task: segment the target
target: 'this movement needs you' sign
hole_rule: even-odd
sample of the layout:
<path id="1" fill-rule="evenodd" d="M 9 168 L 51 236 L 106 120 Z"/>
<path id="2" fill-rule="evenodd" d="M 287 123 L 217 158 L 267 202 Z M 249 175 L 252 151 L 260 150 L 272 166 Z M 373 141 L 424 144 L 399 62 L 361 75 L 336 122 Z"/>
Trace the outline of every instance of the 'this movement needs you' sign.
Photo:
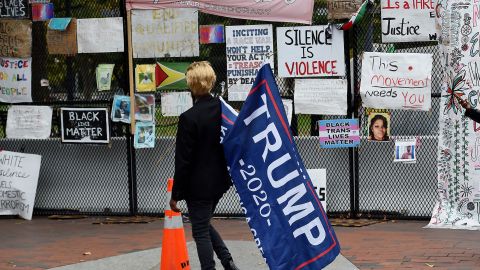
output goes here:
<path id="1" fill-rule="evenodd" d="M 38 180 L 41 161 L 41 155 L 28 154 L 6 151 L 0 151 L 0 215 L 20 215 L 23 219 L 31 220 L 32 216 Z"/>
<path id="2" fill-rule="evenodd" d="M 106 108 L 61 108 L 61 122 L 62 142 L 75 143 L 108 143 L 110 138 L 109 129 L 109 123 L 108 112 Z"/>
<path id="3" fill-rule="evenodd" d="M 292 27 L 277 27 L 278 73 L 280 77 L 314 77 L 341 76 L 345 76 L 344 45 L 343 32 L 333 27 L 325 25 L 320 25 L 316 26 Z"/>

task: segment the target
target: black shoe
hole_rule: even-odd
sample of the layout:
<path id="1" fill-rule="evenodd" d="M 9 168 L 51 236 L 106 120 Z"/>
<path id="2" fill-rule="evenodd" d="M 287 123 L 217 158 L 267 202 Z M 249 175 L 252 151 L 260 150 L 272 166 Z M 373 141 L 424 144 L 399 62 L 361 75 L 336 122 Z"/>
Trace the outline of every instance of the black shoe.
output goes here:
<path id="1" fill-rule="evenodd" d="M 234 264 L 233 260 L 229 260 L 227 263 L 223 264 L 225 270 L 239 270 L 239 268 Z"/>

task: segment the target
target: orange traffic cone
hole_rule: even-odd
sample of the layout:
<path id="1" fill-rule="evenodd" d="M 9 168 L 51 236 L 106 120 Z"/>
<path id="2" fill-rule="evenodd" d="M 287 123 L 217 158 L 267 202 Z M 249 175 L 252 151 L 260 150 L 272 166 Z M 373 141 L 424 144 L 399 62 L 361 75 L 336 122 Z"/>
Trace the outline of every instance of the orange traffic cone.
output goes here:
<path id="1" fill-rule="evenodd" d="M 160 270 L 190 270 L 189 260 L 186 243 L 181 213 L 178 213 L 171 210 L 169 203 L 173 185 L 173 179 L 169 178 L 167 185 L 167 202 L 165 210 L 165 217 L 163 235 Z"/>

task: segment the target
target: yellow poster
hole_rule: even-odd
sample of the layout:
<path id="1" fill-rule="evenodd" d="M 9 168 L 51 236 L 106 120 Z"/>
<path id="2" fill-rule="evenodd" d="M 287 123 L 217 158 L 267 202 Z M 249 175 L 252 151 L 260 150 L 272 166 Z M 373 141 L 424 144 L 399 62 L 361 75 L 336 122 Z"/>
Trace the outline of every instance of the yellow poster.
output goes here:
<path id="1" fill-rule="evenodd" d="M 155 75 L 155 64 L 143 64 L 141 65 L 137 65 L 135 69 L 136 87 L 137 92 L 149 92 L 154 91 L 156 90 Z"/>

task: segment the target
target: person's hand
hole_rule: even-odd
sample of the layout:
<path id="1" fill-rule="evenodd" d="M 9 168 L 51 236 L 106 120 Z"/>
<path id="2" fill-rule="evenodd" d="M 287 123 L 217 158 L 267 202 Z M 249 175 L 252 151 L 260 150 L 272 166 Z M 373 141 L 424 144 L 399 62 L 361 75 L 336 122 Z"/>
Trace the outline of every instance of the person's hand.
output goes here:
<path id="1" fill-rule="evenodd" d="M 176 201 L 172 199 L 171 199 L 169 203 L 171 210 L 175 212 L 180 212 L 180 210 L 177 206 L 177 201 Z"/>
<path id="2" fill-rule="evenodd" d="M 461 106 L 465 109 L 470 109 L 471 107 L 468 101 L 467 101 L 463 99 L 459 96 L 457 95 L 459 94 L 454 93 L 454 95 L 458 100 Z"/>

